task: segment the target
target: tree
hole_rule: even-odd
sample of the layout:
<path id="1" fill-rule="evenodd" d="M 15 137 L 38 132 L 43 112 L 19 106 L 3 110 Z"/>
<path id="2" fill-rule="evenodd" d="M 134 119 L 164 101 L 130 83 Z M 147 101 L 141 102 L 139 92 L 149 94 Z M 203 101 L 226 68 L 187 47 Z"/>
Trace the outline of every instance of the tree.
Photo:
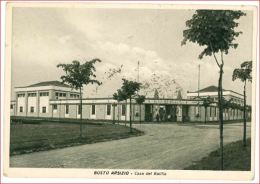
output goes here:
<path id="1" fill-rule="evenodd" d="M 226 100 L 223 96 L 222 100 L 221 104 L 222 102 L 222 106 L 223 110 L 227 110 L 228 112 L 228 121 L 230 119 L 229 115 L 229 111 L 228 111 L 231 107 L 232 109 L 232 99 L 228 100 Z"/>
<path id="2" fill-rule="evenodd" d="M 65 73 L 65 75 L 62 75 L 61 78 L 62 82 L 67 84 L 71 86 L 71 88 L 75 89 L 80 91 L 80 104 L 79 108 L 80 116 L 80 138 L 82 138 L 82 93 L 83 87 L 84 85 L 93 84 L 102 85 L 100 84 L 102 83 L 95 79 L 96 77 L 95 73 L 96 69 L 94 65 L 95 65 L 96 62 L 101 62 L 101 60 L 96 58 L 89 61 L 85 61 L 82 65 L 79 61 L 75 60 L 70 64 L 58 64 L 57 67 L 61 67 Z"/>
<path id="3" fill-rule="evenodd" d="M 123 80 L 123 84 L 121 88 L 116 91 L 118 92 L 113 94 L 114 99 L 121 100 L 125 100 L 129 99 L 130 103 L 130 113 L 129 117 L 130 123 L 130 133 L 132 133 L 132 100 L 134 96 L 135 98 L 136 93 L 140 90 L 141 84 L 141 83 L 136 82 L 127 80 L 125 79 L 121 79 Z"/>
<path id="4" fill-rule="evenodd" d="M 145 96 L 141 95 L 138 95 L 136 99 L 136 103 L 139 104 L 139 115 L 140 125 L 141 123 L 141 106 L 144 102 L 145 100 Z"/>
<path id="5" fill-rule="evenodd" d="M 252 82 L 252 78 L 251 74 L 252 70 L 252 61 L 246 61 L 242 63 L 240 68 L 238 68 L 233 71 L 232 80 L 235 81 L 236 79 L 240 79 L 243 83 L 244 81 L 244 99 L 243 116 L 244 127 L 243 132 L 243 144 L 245 148 L 246 146 L 246 87 L 247 81 Z"/>
<path id="6" fill-rule="evenodd" d="M 214 59 L 219 69 L 218 92 L 219 109 L 220 135 L 220 143 L 221 157 L 220 161 L 221 170 L 223 170 L 223 110 L 221 102 L 223 95 L 222 85 L 222 81 L 224 62 L 223 54 L 228 54 L 230 48 L 237 48 L 238 43 L 234 43 L 236 37 L 238 37 L 242 32 L 235 31 L 235 28 L 238 27 L 238 23 L 235 21 L 246 14 L 241 11 L 223 10 L 196 10 L 196 11 L 190 20 L 186 21 L 186 25 L 189 29 L 184 30 L 183 33 L 184 38 L 181 45 L 184 45 L 188 41 L 195 43 L 204 48 L 204 49 L 199 56 L 199 59 L 201 59 L 205 56 L 214 56 Z M 219 53 L 221 59 L 217 59 L 216 53 Z"/>
<path id="7" fill-rule="evenodd" d="M 113 99 L 117 100 L 118 104 L 118 123 L 119 121 L 119 102 L 124 101 L 125 100 L 126 102 L 127 98 L 126 94 L 124 94 L 122 90 L 118 90 L 116 94 L 115 92 L 113 95 Z M 126 122 L 125 125 L 126 127 Z"/>
<path id="8" fill-rule="evenodd" d="M 209 96 L 207 98 L 203 98 L 203 105 L 205 109 L 205 117 L 204 122 L 206 125 L 207 115 L 207 107 L 211 106 L 209 105 L 211 104 L 215 101 Z"/>

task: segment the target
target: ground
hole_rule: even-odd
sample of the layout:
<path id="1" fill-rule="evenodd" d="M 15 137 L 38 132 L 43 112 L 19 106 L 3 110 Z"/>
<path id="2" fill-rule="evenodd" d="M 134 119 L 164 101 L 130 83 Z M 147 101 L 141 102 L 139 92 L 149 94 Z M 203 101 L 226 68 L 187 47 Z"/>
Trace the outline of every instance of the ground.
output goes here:
<path id="1" fill-rule="evenodd" d="M 223 170 L 229 170 L 236 171 L 234 170 L 243 171 L 249 171 L 251 167 L 251 139 L 247 139 L 247 145 L 245 148 L 243 145 L 243 141 L 238 141 L 230 143 L 224 146 L 223 151 L 224 156 L 225 154 L 223 165 Z M 191 170 L 220 170 L 220 159 L 219 157 L 220 153 L 220 149 L 217 149 L 209 154 L 209 155 L 205 157 L 201 160 L 197 162 L 186 168 L 184 169 Z"/>
<path id="2" fill-rule="evenodd" d="M 11 157 L 10 162 L 11 167 L 36 167 L 46 168 L 51 167 L 80 168 L 114 168 L 137 169 L 183 169 L 189 166 L 194 162 L 200 160 L 219 147 L 219 130 L 218 125 L 202 125 L 183 123 L 185 124 L 150 124 L 134 125 L 134 127 L 144 131 L 145 135 L 131 138 L 78 146 L 54 150 L 46 151 L 14 156 Z M 224 144 L 236 141 L 242 139 L 243 125 L 242 123 L 224 124 Z M 248 137 L 250 137 L 250 123 L 248 123 L 247 132 Z"/>
<path id="3" fill-rule="evenodd" d="M 24 153 L 28 153 L 38 151 L 54 149 L 64 147 L 69 147 L 75 145 L 90 143 L 94 143 L 104 141 L 108 141 L 125 138 L 138 135 L 143 135 L 139 130 L 133 129 L 133 134 L 129 134 L 129 127 L 121 126 L 117 124 L 113 124 L 107 123 L 106 124 L 94 123 L 82 124 L 82 139 L 80 139 L 80 125 L 76 123 L 54 123 L 48 122 L 34 123 L 36 122 L 28 124 L 28 123 L 23 124 L 13 123 L 11 124 L 10 145 L 10 151 L 11 155 L 15 155 Z"/>

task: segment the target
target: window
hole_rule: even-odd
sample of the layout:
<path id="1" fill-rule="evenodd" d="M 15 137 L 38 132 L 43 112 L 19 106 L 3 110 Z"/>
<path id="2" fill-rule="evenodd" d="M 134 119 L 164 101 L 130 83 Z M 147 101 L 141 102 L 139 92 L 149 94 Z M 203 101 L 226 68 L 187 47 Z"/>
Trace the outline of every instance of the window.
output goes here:
<path id="1" fill-rule="evenodd" d="M 13 109 L 13 104 L 11 104 L 10 107 L 10 109 Z"/>
<path id="2" fill-rule="evenodd" d="M 70 94 L 70 97 L 73 98 L 78 98 L 79 95 L 75 94 Z"/>
<path id="3" fill-rule="evenodd" d="M 19 112 L 23 112 L 23 107 L 21 106 L 20 105 Z"/>
<path id="4" fill-rule="evenodd" d="M 65 97 L 66 97 L 66 93 L 63 93 L 62 96 Z"/>
<path id="5" fill-rule="evenodd" d="M 122 104 L 122 107 L 121 112 L 122 116 L 125 116 L 126 114 L 126 105 L 124 104 Z"/>
<path id="6" fill-rule="evenodd" d="M 32 105 L 30 108 L 30 112 L 33 113 L 34 111 L 34 107 Z"/>
<path id="7" fill-rule="evenodd" d="M 28 97 L 36 97 L 36 93 L 28 93 Z"/>
<path id="8" fill-rule="evenodd" d="M 40 96 L 49 96 L 49 92 L 40 92 Z"/>
<path id="9" fill-rule="evenodd" d="M 57 104 L 54 104 L 53 106 L 53 110 L 57 110 Z"/>
<path id="10" fill-rule="evenodd" d="M 69 114 L 69 105 L 66 105 L 65 108 L 65 113 L 68 114 Z"/>
<path id="11" fill-rule="evenodd" d="M 94 115 L 95 115 L 95 105 L 92 105 L 91 108 L 91 112 L 92 110 L 91 114 Z"/>
<path id="12" fill-rule="evenodd" d="M 21 94 L 16 95 L 19 97 L 25 97 L 25 94 L 23 93 Z"/>
<path id="13" fill-rule="evenodd" d="M 108 104 L 107 107 L 107 115 L 110 116 L 111 114 L 111 104 Z"/>
<path id="14" fill-rule="evenodd" d="M 78 114 L 81 114 L 81 108 L 80 107 L 82 106 L 78 105 Z"/>
<path id="15" fill-rule="evenodd" d="M 42 107 L 42 113 L 46 113 L 46 107 L 44 107 L 46 106 Z"/>

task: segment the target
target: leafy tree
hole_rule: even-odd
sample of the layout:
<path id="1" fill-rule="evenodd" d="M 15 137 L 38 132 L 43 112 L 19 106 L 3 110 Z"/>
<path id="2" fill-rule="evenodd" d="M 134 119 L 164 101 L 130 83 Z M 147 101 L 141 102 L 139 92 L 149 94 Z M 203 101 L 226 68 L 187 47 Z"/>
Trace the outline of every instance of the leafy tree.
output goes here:
<path id="1" fill-rule="evenodd" d="M 121 91 L 123 90 L 118 90 L 116 94 L 115 92 L 113 95 L 113 99 L 117 100 L 119 106 L 119 102 L 126 100 L 125 101 L 127 100 L 127 96 Z M 118 123 L 119 121 L 119 114 L 118 116 Z M 118 109 L 118 115 L 119 113 L 119 107 Z M 126 124 L 125 125 L 126 127 Z"/>
<path id="2" fill-rule="evenodd" d="M 204 122 L 206 125 L 207 115 L 207 109 L 210 105 L 210 104 L 214 103 L 214 100 L 209 96 L 206 98 L 201 99 L 203 100 L 203 105 L 205 109 L 205 117 Z"/>
<path id="3" fill-rule="evenodd" d="M 252 70 L 252 61 L 246 61 L 242 63 L 240 68 L 236 69 L 233 71 L 232 80 L 235 81 L 236 79 L 240 79 L 243 83 L 244 81 L 244 99 L 243 116 L 244 125 L 243 134 L 243 145 L 246 146 L 246 87 L 247 81 L 252 82 L 252 78 L 251 74 Z"/>
<path id="4" fill-rule="evenodd" d="M 84 85 L 93 84 L 102 85 L 100 84 L 102 83 L 95 79 L 96 77 L 95 73 L 96 69 L 94 65 L 95 65 L 96 62 L 101 62 L 101 60 L 96 58 L 89 61 L 85 61 L 82 65 L 79 61 L 75 60 L 70 64 L 58 64 L 57 67 L 61 67 L 65 73 L 65 75 L 62 75 L 61 78 L 62 82 L 67 84 L 71 86 L 71 88 L 75 89 L 80 91 L 80 105 L 79 109 L 80 113 L 80 138 L 82 138 L 82 93 L 83 87 Z"/>
<path id="5" fill-rule="evenodd" d="M 144 102 L 145 100 L 145 96 L 141 95 L 138 95 L 136 99 L 136 103 L 139 104 L 139 119 L 140 117 L 139 121 L 140 119 L 140 125 L 141 123 L 141 106 Z"/>
<path id="6" fill-rule="evenodd" d="M 235 115 L 233 110 L 237 109 L 237 104 L 232 102 L 231 101 L 230 108 L 232 109 L 233 113 L 233 121 L 235 118 L 234 117 Z"/>
<path id="7" fill-rule="evenodd" d="M 136 82 L 127 80 L 125 79 L 121 79 L 123 80 L 123 84 L 121 88 L 116 91 L 118 92 L 113 94 L 114 99 L 120 100 L 120 101 L 129 99 L 130 101 L 130 114 L 129 118 L 130 122 L 130 133 L 132 133 L 132 100 L 133 98 L 140 89 L 141 85 L 141 83 Z"/>
<path id="8" fill-rule="evenodd" d="M 228 100 L 226 100 L 223 96 L 222 100 L 222 104 L 223 110 L 227 110 L 225 109 L 230 110 L 228 109 L 232 108 L 233 102 L 232 104 L 232 99 Z M 228 121 L 230 119 L 229 114 L 229 110 L 228 113 Z"/>
<path id="9" fill-rule="evenodd" d="M 216 63 L 219 69 L 218 92 L 219 109 L 220 135 L 221 163 L 220 161 L 221 170 L 223 170 L 223 110 L 221 100 L 223 96 L 222 84 L 222 80 L 224 63 L 224 59 L 223 54 L 228 54 L 230 48 L 237 48 L 238 43 L 234 43 L 236 37 L 238 37 L 242 32 L 235 31 L 235 28 L 238 27 L 238 23 L 235 21 L 246 14 L 241 11 L 225 10 L 196 10 L 192 18 L 186 22 L 187 29 L 183 31 L 184 38 L 181 45 L 184 45 L 188 41 L 195 43 L 204 48 L 204 49 L 199 56 L 199 59 L 201 59 L 205 56 L 213 56 Z M 221 59 L 218 59 L 216 54 L 219 53 Z"/>

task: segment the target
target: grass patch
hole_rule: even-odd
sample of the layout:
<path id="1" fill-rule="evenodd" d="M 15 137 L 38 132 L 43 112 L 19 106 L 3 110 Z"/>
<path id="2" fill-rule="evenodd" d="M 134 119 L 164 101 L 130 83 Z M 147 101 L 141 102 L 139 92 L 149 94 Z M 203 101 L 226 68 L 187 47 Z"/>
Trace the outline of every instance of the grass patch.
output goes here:
<path id="1" fill-rule="evenodd" d="M 233 142 L 228 144 L 224 146 L 224 170 L 235 171 L 250 171 L 251 169 L 251 139 L 247 139 L 247 147 L 243 147 L 243 145 L 242 141 Z M 195 162 L 190 166 L 184 169 L 189 170 L 220 170 L 220 149 L 217 150 L 212 152 L 208 155 L 208 156 L 197 162 Z"/>
<path id="2" fill-rule="evenodd" d="M 105 141 L 115 140 L 135 136 L 143 135 L 143 132 L 133 129 L 133 133 L 129 133 L 129 127 L 113 124 L 83 124 L 83 138 L 79 138 L 80 132 L 80 124 L 59 123 L 41 122 L 43 123 L 23 124 L 11 124 L 10 137 L 10 156 L 15 155 L 47 150 L 60 148 L 73 146 L 77 145 L 88 144 Z"/>

